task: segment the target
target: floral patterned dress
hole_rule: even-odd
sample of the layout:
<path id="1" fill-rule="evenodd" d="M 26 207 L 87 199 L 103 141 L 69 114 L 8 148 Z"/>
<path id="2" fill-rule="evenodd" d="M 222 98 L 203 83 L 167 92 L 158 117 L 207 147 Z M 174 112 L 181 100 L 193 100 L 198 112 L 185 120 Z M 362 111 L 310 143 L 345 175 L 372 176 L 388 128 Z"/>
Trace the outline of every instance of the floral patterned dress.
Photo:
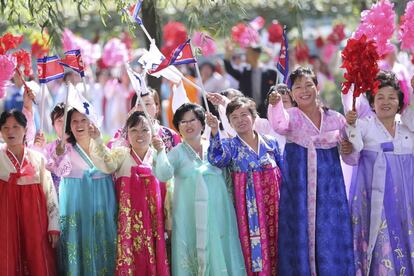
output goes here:
<path id="1" fill-rule="evenodd" d="M 277 242 L 278 224 L 279 188 L 281 181 L 281 174 L 279 169 L 281 158 L 278 144 L 275 138 L 258 135 L 258 152 L 256 152 L 238 136 L 231 139 L 221 139 L 218 133 L 210 142 L 208 157 L 210 163 L 220 168 L 229 168 L 232 176 L 239 234 L 248 275 L 277 275 L 277 260 L 278 246 Z"/>
<path id="2" fill-rule="evenodd" d="M 98 139 L 91 142 L 91 157 L 97 168 L 107 173 L 114 173 L 116 184 L 117 197 L 119 206 L 118 221 L 116 275 L 145 275 L 162 276 L 169 275 L 169 271 L 164 234 L 165 230 L 164 223 L 162 188 L 166 184 L 160 182 L 152 175 L 153 149 L 149 148 L 143 160 L 141 160 L 134 150 L 128 147 L 115 147 L 110 150 L 103 144 L 102 140 Z"/>
<path id="3" fill-rule="evenodd" d="M 61 233 L 58 250 L 60 275 L 113 275 L 115 270 L 116 236 L 117 231 L 116 224 L 117 205 L 112 176 L 99 171 L 85 152 L 77 145 L 66 144 L 65 154 L 59 157 L 52 153 L 50 166 L 55 174 L 61 177 L 61 182 L 59 188 L 59 200 L 61 228 Z"/>

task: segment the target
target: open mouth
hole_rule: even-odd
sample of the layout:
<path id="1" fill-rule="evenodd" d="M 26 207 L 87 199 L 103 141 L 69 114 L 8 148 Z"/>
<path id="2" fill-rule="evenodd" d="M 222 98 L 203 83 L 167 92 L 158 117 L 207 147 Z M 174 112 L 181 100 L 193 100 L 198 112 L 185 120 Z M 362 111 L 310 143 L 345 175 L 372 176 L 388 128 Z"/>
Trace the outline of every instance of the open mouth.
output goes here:
<path id="1" fill-rule="evenodd" d="M 301 96 L 300 99 L 305 100 L 307 100 L 311 98 L 311 96 L 309 95 L 305 95 L 307 96 Z"/>

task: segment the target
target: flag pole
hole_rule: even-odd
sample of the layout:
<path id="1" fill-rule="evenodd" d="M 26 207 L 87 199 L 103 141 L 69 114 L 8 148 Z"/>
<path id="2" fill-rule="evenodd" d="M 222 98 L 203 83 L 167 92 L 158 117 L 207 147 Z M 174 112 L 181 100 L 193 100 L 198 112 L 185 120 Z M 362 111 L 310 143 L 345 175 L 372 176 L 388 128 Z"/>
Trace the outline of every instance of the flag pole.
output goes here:
<path id="1" fill-rule="evenodd" d="M 137 100 L 135 104 L 135 107 L 137 107 L 139 102 L 141 104 L 143 111 L 149 122 L 150 127 L 153 135 L 155 135 L 155 130 L 154 126 L 152 122 L 153 119 L 149 114 L 146 108 L 145 104 L 142 99 L 141 94 L 134 86 L 133 84 L 132 86 L 134 89 L 137 96 Z M 129 64 L 127 63 L 125 63 L 126 69 L 127 69 L 127 73 L 130 79 L 132 85 L 132 81 L 131 77 L 135 77 L 133 75 L 131 76 L 132 71 L 133 71 Z"/>
<path id="2" fill-rule="evenodd" d="M 65 138 L 65 134 L 67 123 L 68 104 L 69 92 L 69 87 L 66 83 L 66 97 L 64 105 L 63 123 L 62 130 L 61 145 L 64 146 L 66 141 L 65 142 L 64 136 Z"/>
<path id="3" fill-rule="evenodd" d="M 204 103 L 206 107 L 206 111 L 210 113 L 210 111 L 208 103 L 206 96 L 206 93 L 199 68 L 198 62 L 196 62 L 195 65 L 196 72 L 197 76 L 200 80 L 201 91 L 202 93 Z"/>
<path id="4" fill-rule="evenodd" d="M 46 85 L 47 84 L 43 83 L 41 85 L 41 105 L 40 122 L 40 131 L 43 131 L 44 124 L 44 120 L 45 104 L 45 93 Z"/>
<path id="5" fill-rule="evenodd" d="M 44 125 L 44 121 L 45 103 L 45 95 L 46 83 L 41 83 L 41 97 L 40 116 L 40 126 L 39 131 L 43 132 Z M 46 65 L 44 64 L 42 64 L 43 68 L 42 73 L 45 77 L 46 75 Z M 47 56 L 44 56 L 44 60 L 46 61 Z M 39 76 L 38 77 L 39 79 Z"/>
<path id="6" fill-rule="evenodd" d="M 183 75 L 172 71 L 170 71 L 179 76 L 186 82 L 190 85 L 199 90 L 202 91 L 202 88 L 200 87 L 189 79 Z M 139 25 L 146 36 L 147 38 L 151 43 L 156 41 L 151 37 L 151 36 L 147 30 L 143 23 L 139 24 L 137 25 Z M 130 19 L 131 17 L 128 13 L 129 17 Z"/>
<path id="7" fill-rule="evenodd" d="M 87 96 L 87 88 L 86 81 L 84 76 L 82 76 L 81 79 L 83 84 L 84 92 L 85 93 L 84 96 Z"/>

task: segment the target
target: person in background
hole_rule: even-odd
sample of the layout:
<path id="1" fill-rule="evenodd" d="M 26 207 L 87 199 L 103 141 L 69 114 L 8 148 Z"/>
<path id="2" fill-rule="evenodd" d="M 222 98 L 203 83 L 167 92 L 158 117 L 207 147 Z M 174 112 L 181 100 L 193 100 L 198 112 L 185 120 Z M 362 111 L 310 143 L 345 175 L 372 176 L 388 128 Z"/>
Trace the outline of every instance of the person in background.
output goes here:
<path id="1" fill-rule="evenodd" d="M 259 60 L 262 49 L 259 45 L 252 45 L 246 49 L 246 63 L 241 71 L 234 68 L 230 60 L 233 54 L 233 47 L 230 43 L 226 43 L 224 62 L 226 72 L 239 81 L 239 85 L 238 89 L 246 96 L 253 99 L 257 104 L 260 117 L 264 117 L 266 116 L 264 100 L 271 86 L 275 84 L 277 75 L 275 70 L 267 69 L 260 64 Z"/>

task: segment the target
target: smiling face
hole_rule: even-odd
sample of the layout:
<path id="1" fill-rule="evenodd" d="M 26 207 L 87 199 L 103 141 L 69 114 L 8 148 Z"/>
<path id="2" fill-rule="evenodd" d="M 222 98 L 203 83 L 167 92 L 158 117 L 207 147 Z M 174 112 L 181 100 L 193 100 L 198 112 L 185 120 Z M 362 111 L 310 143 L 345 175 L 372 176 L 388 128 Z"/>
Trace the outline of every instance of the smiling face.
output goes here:
<path id="1" fill-rule="evenodd" d="M 2 136 L 4 140 L 9 147 L 19 145 L 23 145 L 24 141 L 24 137 L 26 133 L 26 128 L 21 125 L 15 118 L 14 116 L 9 116 L 6 120 L 5 124 L 1 127 L 1 130 Z"/>
<path id="2" fill-rule="evenodd" d="M 308 75 L 303 75 L 303 76 L 296 79 L 292 86 L 292 96 L 300 109 L 313 105 L 316 105 L 316 99 L 318 91 L 316 86 L 312 79 L 312 77 Z"/>
<path id="3" fill-rule="evenodd" d="M 134 150 L 142 149 L 146 149 L 149 147 L 151 140 L 151 131 L 149 123 L 147 119 L 143 117 L 138 123 L 133 126 L 129 127 L 128 126 L 127 134 L 128 140 L 131 146 Z"/>
<path id="4" fill-rule="evenodd" d="M 398 92 L 393 88 L 389 86 L 385 86 L 385 87 L 380 88 L 374 98 L 373 107 L 375 111 L 377 116 L 379 119 L 383 119 L 394 118 L 399 109 L 399 101 Z"/>
<path id="5" fill-rule="evenodd" d="M 184 140 L 193 140 L 201 136 L 201 133 L 203 129 L 202 123 L 197 118 L 193 111 L 189 111 L 185 112 L 178 124 L 179 131 Z"/>
<path id="6" fill-rule="evenodd" d="M 81 141 L 79 140 L 90 138 L 89 133 L 89 125 L 90 123 L 88 118 L 83 114 L 77 111 L 74 111 L 71 117 L 70 126 L 70 128 L 76 140 L 77 141 Z"/>
<path id="7" fill-rule="evenodd" d="M 241 106 L 233 111 L 233 112 L 229 114 L 229 120 L 230 124 L 237 133 L 239 135 L 245 134 L 252 131 L 253 130 L 254 118 L 249 109 L 247 106 Z"/>

